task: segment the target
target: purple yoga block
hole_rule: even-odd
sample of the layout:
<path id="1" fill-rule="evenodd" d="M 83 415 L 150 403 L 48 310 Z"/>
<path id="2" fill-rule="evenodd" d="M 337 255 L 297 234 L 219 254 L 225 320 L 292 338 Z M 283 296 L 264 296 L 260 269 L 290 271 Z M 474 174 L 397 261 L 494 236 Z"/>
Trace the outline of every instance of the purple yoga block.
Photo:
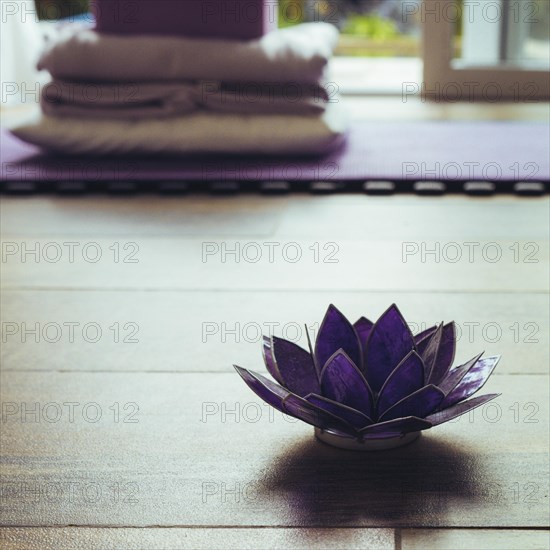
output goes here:
<path id="1" fill-rule="evenodd" d="M 124 34 L 148 34 L 237 39 L 246 40 L 258 38 L 277 27 L 277 0 L 92 0 L 92 7 L 96 20 L 96 28 L 97 32 Z"/>

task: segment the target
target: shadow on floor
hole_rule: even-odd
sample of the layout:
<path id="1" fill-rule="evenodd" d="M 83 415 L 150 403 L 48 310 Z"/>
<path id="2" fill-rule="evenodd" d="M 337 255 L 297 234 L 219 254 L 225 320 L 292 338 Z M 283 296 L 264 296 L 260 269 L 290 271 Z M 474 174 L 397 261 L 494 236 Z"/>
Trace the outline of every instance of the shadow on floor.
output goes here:
<path id="1" fill-rule="evenodd" d="M 294 525 L 322 526 L 329 524 L 335 526 L 436 526 L 463 523 L 459 517 L 449 517 L 455 514 L 472 515 L 472 509 L 483 503 L 498 501 L 499 487 L 485 470 L 481 457 L 461 451 L 459 443 L 450 445 L 424 433 L 421 438 L 407 446 L 394 450 L 366 453 L 335 449 L 312 438 L 284 450 L 284 454 L 269 469 L 262 484 L 272 497 L 285 498 Z"/>

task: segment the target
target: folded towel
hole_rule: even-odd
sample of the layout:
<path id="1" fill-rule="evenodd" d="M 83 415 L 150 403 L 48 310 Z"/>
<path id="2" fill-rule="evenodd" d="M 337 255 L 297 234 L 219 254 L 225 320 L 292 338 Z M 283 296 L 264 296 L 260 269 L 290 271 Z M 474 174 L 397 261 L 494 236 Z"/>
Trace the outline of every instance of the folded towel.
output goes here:
<path id="1" fill-rule="evenodd" d="M 176 84 L 168 83 L 161 84 L 149 83 L 132 84 L 128 83 L 117 84 L 109 83 L 84 83 L 55 80 L 43 86 L 40 103 L 42 110 L 46 115 L 55 116 L 85 118 L 109 118 L 124 119 L 165 117 L 189 113 L 197 109 L 196 92 L 196 85 L 185 83 Z"/>
<path id="2" fill-rule="evenodd" d="M 37 66 L 41 69 L 47 69 L 56 79 L 109 82 L 128 82 L 202 80 L 315 84 L 322 80 L 328 61 L 333 54 L 338 40 L 338 30 L 327 22 L 301 24 L 293 27 L 272 31 L 259 39 L 250 41 L 239 41 L 162 36 L 125 36 L 102 34 L 78 25 L 69 25 L 60 29 L 56 38 L 48 43 Z"/>
<path id="3" fill-rule="evenodd" d="M 341 144 L 347 130 L 347 118 L 340 104 L 334 102 L 319 116 L 278 115 L 253 115 L 198 112 L 190 115 L 159 120 L 154 119 L 133 121 L 90 119 L 84 122 L 80 119 L 52 117 L 41 114 L 37 119 L 11 130 L 20 139 L 47 149 L 66 154 L 116 155 L 121 154 L 177 154 L 200 153 L 261 154 L 324 154 Z"/>
<path id="4" fill-rule="evenodd" d="M 128 119 L 165 117 L 186 114 L 201 108 L 221 112 L 248 113 L 300 114 L 304 115 L 320 113 L 325 109 L 327 101 L 337 101 L 336 97 L 329 98 L 330 87 L 319 85 L 293 84 L 289 83 L 280 85 L 265 83 L 224 83 L 211 81 L 171 83 L 88 83 L 54 80 L 42 88 L 41 105 L 45 114 L 52 116 L 67 116 L 85 118 L 105 118 Z"/>

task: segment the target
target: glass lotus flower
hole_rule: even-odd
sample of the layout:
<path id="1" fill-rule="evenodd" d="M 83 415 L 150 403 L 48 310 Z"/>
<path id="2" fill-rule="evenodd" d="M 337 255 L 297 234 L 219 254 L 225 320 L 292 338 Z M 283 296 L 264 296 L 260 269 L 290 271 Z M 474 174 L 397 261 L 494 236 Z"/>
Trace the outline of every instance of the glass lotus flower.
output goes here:
<path id="1" fill-rule="evenodd" d="M 413 335 L 395 303 L 374 323 L 363 317 L 353 324 L 334 306 L 330 305 L 319 330 L 313 349 L 308 352 L 292 342 L 276 337 L 264 337 L 263 344 L 264 363 L 275 382 L 260 374 L 235 365 L 236 370 L 246 383 L 259 397 L 279 411 L 315 426 L 317 437 L 330 436 L 324 441 L 347 448 L 378 440 L 416 437 L 420 432 L 455 418 L 491 400 L 501 394 L 490 394 L 468 399 L 482 387 L 498 363 L 500 356 L 481 358 L 481 353 L 460 366 L 452 366 L 455 354 L 456 336 L 454 323 L 440 324 Z M 348 443 L 340 445 L 334 442 L 334 438 Z"/>

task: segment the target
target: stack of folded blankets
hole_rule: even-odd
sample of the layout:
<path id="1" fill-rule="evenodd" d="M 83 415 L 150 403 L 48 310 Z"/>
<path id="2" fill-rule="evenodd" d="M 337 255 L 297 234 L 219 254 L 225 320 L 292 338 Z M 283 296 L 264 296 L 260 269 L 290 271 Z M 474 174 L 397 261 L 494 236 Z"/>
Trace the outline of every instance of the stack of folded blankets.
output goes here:
<path id="1" fill-rule="evenodd" d="M 244 40 L 227 38 L 144 34 L 104 33 L 92 27 L 75 23 L 62 26 L 57 34 L 48 42 L 39 62 L 39 68 L 49 71 L 53 80 L 42 89 L 40 116 L 11 131 L 22 139 L 47 149 L 70 154 L 187 154 L 191 153 L 268 154 L 324 154 L 339 146 L 345 138 L 347 121 L 333 84 L 329 82 L 327 67 L 338 40 L 338 30 L 328 23 L 306 23 L 283 29 L 273 30 L 257 38 Z"/>

